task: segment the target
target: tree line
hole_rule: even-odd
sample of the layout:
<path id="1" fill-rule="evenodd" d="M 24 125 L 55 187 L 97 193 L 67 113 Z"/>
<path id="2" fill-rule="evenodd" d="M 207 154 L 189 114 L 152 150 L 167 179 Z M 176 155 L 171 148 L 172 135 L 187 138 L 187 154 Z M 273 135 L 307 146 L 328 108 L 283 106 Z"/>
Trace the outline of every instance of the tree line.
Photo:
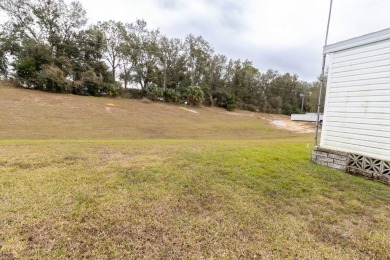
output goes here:
<path id="1" fill-rule="evenodd" d="M 9 19 L 0 27 L 0 73 L 6 76 L 12 76 L 24 87 L 54 92 L 64 92 L 83 95 L 108 96 L 124 95 L 135 98 L 142 97 L 174 103 L 185 101 L 193 105 L 204 105 L 226 107 L 229 111 L 238 108 L 269 113 L 280 113 L 287 114 L 315 110 L 319 82 L 310 83 L 299 80 L 297 75 L 288 73 L 283 74 L 271 69 L 261 73 L 250 60 L 234 60 L 214 52 L 213 47 L 201 36 L 188 35 L 185 39 L 169 38 L 157 29 L 149 29 L 145 20 L 137 20 L 131 24 L 111 20 L 87 25 L 86 11 L 78 1 L 67 3 L 63 0 L 0 0 L 0 9 Z"/>

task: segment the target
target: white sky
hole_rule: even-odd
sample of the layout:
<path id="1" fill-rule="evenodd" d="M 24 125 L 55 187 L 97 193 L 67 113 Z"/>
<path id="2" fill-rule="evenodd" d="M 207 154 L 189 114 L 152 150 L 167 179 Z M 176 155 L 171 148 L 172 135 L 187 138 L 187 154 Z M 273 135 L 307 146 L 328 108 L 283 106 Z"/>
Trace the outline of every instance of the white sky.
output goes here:
<path id="1" fill-rule="evenodd" d="M 146 20 L 150 29 L 159 28 L 162 33 L 170 37 L 177 37 L 183 39 L 189 34 L 201 35 L 213 46 L 216 53 L 223 54 L 230 58 L 254 61 L 254 65 L 263 72 L 270 68 L 278 70 L 282 73 L 289 72 L 298 74 L 302 80 L 313 81 L 321 71 L 322 48 L 324 44 L 326 26 L 330 0 L 112 0 L 108 1 L 96 0 L 79 0 L 87 11 L 88 18 L 91 23 L 112 19 L 124 22 L 134 22 L 137 18 Z M 384 0 L 333 0 L 333 6 L 332 17 L 328 43 L 332 43 L 380 30 L 390 27 L 390 1 Z"/>

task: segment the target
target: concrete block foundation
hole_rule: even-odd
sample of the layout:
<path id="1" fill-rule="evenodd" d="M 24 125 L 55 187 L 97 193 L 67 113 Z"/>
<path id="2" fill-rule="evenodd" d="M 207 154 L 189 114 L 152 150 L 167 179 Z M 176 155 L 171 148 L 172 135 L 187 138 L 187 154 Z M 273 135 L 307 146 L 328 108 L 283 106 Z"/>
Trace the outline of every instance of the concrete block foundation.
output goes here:
<path id="1" fill-rule="evenodd" d="M 316 148 L 315 146 L 312 155 L 312 161 L 317 164 L 323 165 L 332 168 L 344 171 L 346 171 L 347 167 L 348 154 L 344 152 L 341 152 L 322 148 L 317 146 Z"/>
<path id="2" fill-rule="evenodd" d="M 337 151 L 324 148 L 318 146 L 314 148 L 312 155 L 312 161 L 317 164 L 340 170 L 352 174 L 361 176 L 381 182 L 390 185 L 390 162 L 369 157 L 361 155 Z"/>

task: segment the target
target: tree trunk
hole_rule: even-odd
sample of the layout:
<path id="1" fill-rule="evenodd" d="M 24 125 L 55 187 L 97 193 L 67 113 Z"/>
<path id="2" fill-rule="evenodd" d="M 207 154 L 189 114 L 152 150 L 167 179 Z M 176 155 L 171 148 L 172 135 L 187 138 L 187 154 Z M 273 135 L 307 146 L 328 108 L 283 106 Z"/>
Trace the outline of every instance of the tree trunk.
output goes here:
<path id="1" fill-rule="evenodd" d="M 211 93 L 209 91 L 208 95 L 209 93 L 210 105 L 212 107 L 214 107 L 214 101 Z"/>
<path id="2" fill-rule="evenodd" d="M 112 71 L 113 81 L 116 81 L 116 67 L 113 63 L 112 67 Z"/>

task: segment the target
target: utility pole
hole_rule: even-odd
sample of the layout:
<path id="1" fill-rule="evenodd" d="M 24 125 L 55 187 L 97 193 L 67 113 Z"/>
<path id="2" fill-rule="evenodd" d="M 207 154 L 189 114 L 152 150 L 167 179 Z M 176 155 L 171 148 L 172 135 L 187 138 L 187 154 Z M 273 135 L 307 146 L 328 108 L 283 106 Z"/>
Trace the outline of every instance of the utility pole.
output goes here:
<path id="1" fill-rule="evenodd" d="M 326 54 L 323 54 L 322 68 L 320 78 L 320 86 L 318 102 L 317 113 L 316 127 L 315 131 L 314 144 L 316 147 L 318 144 L 318 136 L 320 117 L 321 105 L 322 91 L 324 83 L 325 61 L 326 63 Z M 331 0 L 330 3 L 330 7 L 329 11 L 327 27 L 325 41 L 325 47 L 327 44 L 328 37 L 330 22 L 331 14 L 332 10 L 332 6 L 333 0 Z"/>
<path id="2" fill-rule="evenodd" d="M 301 93 L 300 96 L 302 99 L 301 110 L 303 113 L 304 104 L 305 94 L 303 93 Z"/>

